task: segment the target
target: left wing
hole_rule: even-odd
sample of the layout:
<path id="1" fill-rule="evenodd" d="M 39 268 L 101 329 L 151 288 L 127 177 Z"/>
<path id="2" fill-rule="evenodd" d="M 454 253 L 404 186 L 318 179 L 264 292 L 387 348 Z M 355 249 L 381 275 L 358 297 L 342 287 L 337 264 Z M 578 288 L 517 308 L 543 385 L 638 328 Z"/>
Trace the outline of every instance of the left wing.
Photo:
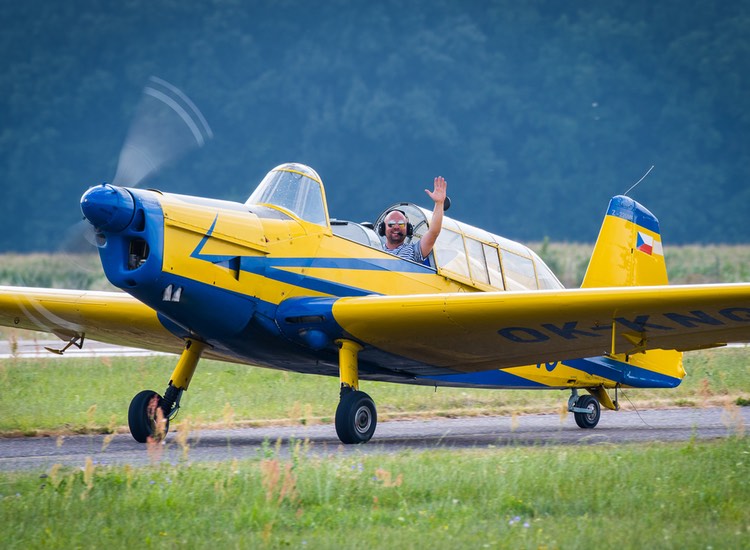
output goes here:
<path id="1" fill-rule="evenodd" d="M 632 354 L 652 349 L 690 350 L 750 340 L 750 283 L 728 285 L 701 285 L 638 287 L 404 296 L 375 296 L 342 298 L 329 302 L 334 319 L 343 330 L 357 339 L 384 351 L 424 363 L 457 371 L 469 372 L 619 353 Z M 165 329 L 152 309 L 125 293 L 44 289 L 0 286 L 0 325 L 53 333 L 66 340 L 81 334 L 93 340 L 160 351 L 180 353 L 184 343 Z"/>
<path id="2" fill-rule="evenodd" d="M 732 284 L 577 289 L 553 291 L 470 293 L 440 295 L 355 297 L 336 300 L 332 305 L 332 316 L 344 330 L 359 340 L 386 351 L 428 364 L 468 372 L 619 353 L 632 354 L 658 348 L 684 351 L 750 340 L 750 283 Z"/>
<path id="3" fill-rule="evenodd" d="M 183 347 L 183 342 L 167 331 L 160 322 L 155 311 L 129 295 L 121 292 L 100 292 L 0 286 L 0 325 L 55 334 L 64 340 L 83 335 L 88 339 L 114 344 L 160 351 L 180 353 Z"/>

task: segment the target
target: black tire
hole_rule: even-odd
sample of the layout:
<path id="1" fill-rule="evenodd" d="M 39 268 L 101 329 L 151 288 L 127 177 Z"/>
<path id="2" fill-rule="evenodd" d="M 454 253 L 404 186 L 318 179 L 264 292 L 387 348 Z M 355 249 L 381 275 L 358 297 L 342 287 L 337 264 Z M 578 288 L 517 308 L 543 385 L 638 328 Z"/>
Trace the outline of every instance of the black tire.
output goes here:
<path id="1" fill-rule="evenodd" d="M 130 403 L 128 414 L 128 423 L 131 434 L 136 441 L 140 443 L 145 443 L 150 439 L 160 441 L 166 437 L 169 427 L 169 419 L 164 417 L 160 406 L 163 398 L 153 390 L 144 390 L 137 394 Z M 161 424 L 158 423 L 161 418 Z"/>
<path id="2" fill-rule="evenodd" d="M 597 399 L 591 395 L 583 395 L 578 398 L 575 407 L 577 408 L 588 409 L 589 412 L 574 412 L 574 417 L 577 424 L 580 428 L 587 429 L 593 429 L 598 423 L 600 419 L 601 411 L 600 405 Z"/>
<path id="3" fill-rule="evenodd" d="M 335 425 L 337 434 L 342 443 L 349 444 L 358 444 L 365 443 L 371 439 L 375 431 L 377 423 L 377 414 L 374 402 L 366 393 L 359 391 L 352 391 L 342 396 L 336 411 Z"/>

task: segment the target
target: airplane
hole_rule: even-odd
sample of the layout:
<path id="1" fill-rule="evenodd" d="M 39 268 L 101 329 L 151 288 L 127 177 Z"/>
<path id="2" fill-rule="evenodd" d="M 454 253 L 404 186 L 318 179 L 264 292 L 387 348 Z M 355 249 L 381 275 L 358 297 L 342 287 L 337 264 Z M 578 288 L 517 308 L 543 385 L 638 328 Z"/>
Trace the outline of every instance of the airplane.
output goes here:
<path id="1" fill-rule="evenodd" d="M 384 217 L 395 208 L 407 214 L 409 238 L 418 240 L 429 228 L 431 211 L 409 202 L 385 205 L 372 224 L 330 218 L 322 179 L 310 166 L 290 162 L 271 169 L 244 203 L 104 183 L 88 189 L 80 199 L 83 216 L 93 229 L 104 272 L 117 293 L 0 286 L 0 325 L 55 334 L 66 343 L 57 353 L 84 345 L 85 339 L 180 354 L 163 394 L 147 388 L 136 394 L 128 407 L 128 426 L 137 442 L 164 439 L 201 358 L 340 378 L 334 428 L 342 444 L 368 443 L 377 428 L 377 409 L 371 397 L 360 389 L 360 380 L 436 386 L 569 391 L 568 408 L 580 428 L 591 429 L 599 423 L 602 407 L 617 411 L 620 388 L 674 388 L 685 378 L 681 352 L 750 341 L 750 283 L 669 286 L 658 218 L 631 197 L 618 194 L 609 203 L 581 288 L 566 289 L 536 253 L 526 246 L 445 216 L 441 233 L 424 264 L 402 259 L 383 251 Z"/>

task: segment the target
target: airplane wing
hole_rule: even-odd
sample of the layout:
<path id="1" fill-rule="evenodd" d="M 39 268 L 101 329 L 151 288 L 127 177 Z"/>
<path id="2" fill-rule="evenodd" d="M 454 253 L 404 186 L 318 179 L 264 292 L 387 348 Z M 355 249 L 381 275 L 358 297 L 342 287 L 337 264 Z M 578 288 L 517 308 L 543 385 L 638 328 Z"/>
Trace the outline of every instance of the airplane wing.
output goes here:
<path id="1" fill-rule="evenodd" d="M 633 354 L 652 349 L 676 349 L 682 351 L 716 346 L 732 342 L 750 342 L 750 283 L 726 285 L 699 285 L 479 293 L 459 293 L 438 295 L 346 297 L 330 301 L 333 318 L 344 331 L 360 341 L 384 351 L 417 361 L 462 372 L 470 372 L 615 353 Z M 66 340 L 81 334 L 93 340 L 160 351 L 180 353 L 184 344 L 162 326 L 155 311 L 125 293 L 6 287 L 0 286 L 0 325 L 54 333 Z"/>
<path id="2" fill-rule="evenodd" d="M 158 320 L 156 312 L 129 295 L 121 292 L 99 292 L 0 286 L 0 325 L 22 329 L 42 331 L 55 334 L 65 341 L 84 334 L 85 338 L 102 342 L 159 351 L 180 353 L 184 343 L 167 331 Z"/>
<path id="3" fill-rule="evenodd" d="M 332 304 L 332 315 L 344 330 L 361 341 L 391 353 L 429 364 L 469 372 L 617 353 L 631 354 L 658 348 L 685 351 L 750 340 L 750 284 L 738 284 L 579 289 L 553 291 L 470 293 L 441 295 L 352 297 L 339 299 Z"/>

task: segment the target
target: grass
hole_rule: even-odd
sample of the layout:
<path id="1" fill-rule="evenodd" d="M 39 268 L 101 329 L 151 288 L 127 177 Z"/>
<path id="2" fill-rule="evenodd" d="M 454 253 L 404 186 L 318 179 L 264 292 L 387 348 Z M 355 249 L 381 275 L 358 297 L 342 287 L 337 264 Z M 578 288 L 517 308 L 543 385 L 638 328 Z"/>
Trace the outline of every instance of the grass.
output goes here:
<path id="1" fill-rule="evenodd" d="M 304 442 L 292 443 L 291 459 L 280 459 L 271 447 L 257 459 L 227 463 L 162 465 L 142 468 L 95 466 L 90 460 L 78 470 L 55 467 L 43 475 L 26 473 L 0 474 L 0 522 L 4 548 L 129 548 L 133 547 L 262 548 L 580 548 L 605 539 L 623 548 L 741 548 L 750 546 L 750 439 L 734 437 L 720 442 L 589 447 L 516 448 L 408 453 L 386 456 L 309 456 Z"/>
<path id="2" fill-rule="evenodd" d="M 0 360 L 0 434 L 108 433 L 125 431 L 127 411 L 130 400 L 141 388 L 163 391 L 177 359 L 169 356 L 154 357 L 81 359 Z M 332 423 L 338 396 L 338 379 L 248 367 L 205 360 L 200 363 L 189 390 L 182 399 L 183 408 L 173 426 L 189 420 L 191 426 Z M 559 412 L 567 402 L 568 391 L 507 391 L 475 389 L 422 387 L 363 381 L 362 388 L 376 400 L 380 420 L 407 418 L 483 415 L 505 415 L 528 412 Z M 630 406 L 628 399 L 639 408 L 741 404 L 750 400 L 750 348 L 730 348 L 687 353 L 684 358 L 688 375 L 680 387 L 666 390 L 626 390 L 620 394 L 624 409 Z"/>

